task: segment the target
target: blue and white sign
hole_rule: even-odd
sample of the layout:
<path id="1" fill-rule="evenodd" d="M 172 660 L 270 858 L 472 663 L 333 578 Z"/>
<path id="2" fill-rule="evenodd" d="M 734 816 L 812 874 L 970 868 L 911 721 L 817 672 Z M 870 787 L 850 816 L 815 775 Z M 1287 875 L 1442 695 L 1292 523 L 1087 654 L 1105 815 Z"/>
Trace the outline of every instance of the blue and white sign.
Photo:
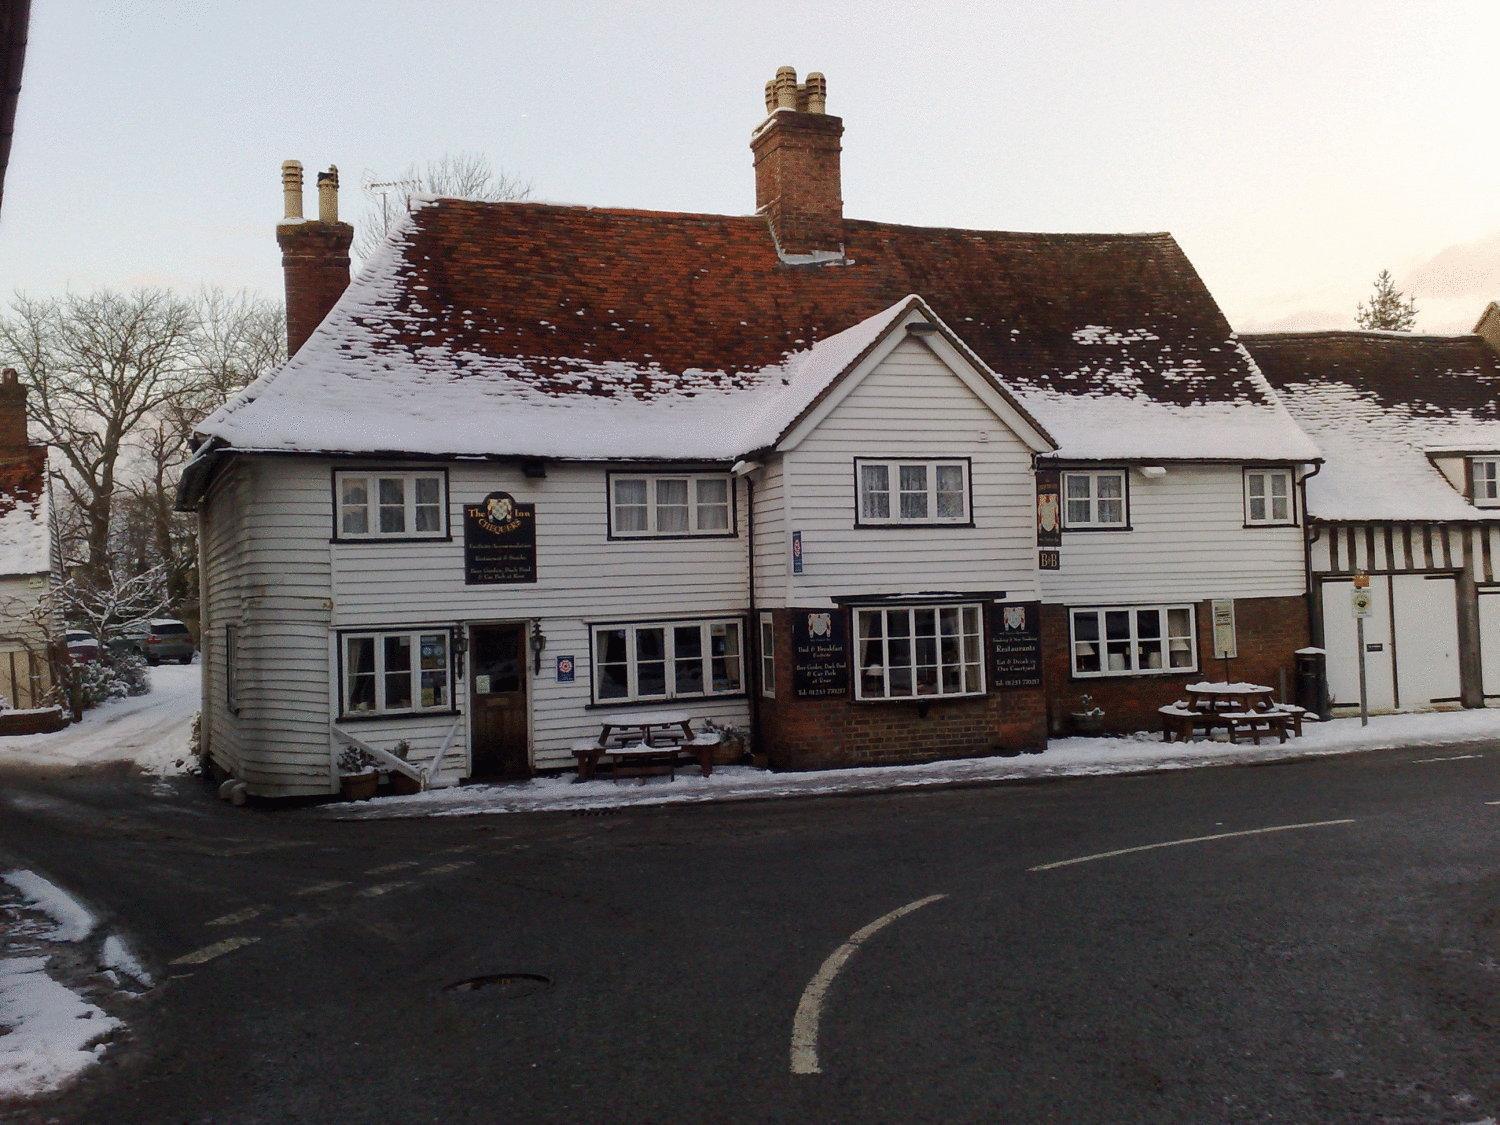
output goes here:
<path id="1" fill-rule="evenodd" d="M 561 683 L 573 683 L 575 679 L 575 658 L 571 656 L 557 656 L 556 661 L 556 682 Z"/>
<path id="2" fill-rule="evenodd" d="M 794 574 L 803 574 L 803 551 L 802 534 L 800 530 L 793 530 L 791 550 L 792 558 L 792 569 Z"/>

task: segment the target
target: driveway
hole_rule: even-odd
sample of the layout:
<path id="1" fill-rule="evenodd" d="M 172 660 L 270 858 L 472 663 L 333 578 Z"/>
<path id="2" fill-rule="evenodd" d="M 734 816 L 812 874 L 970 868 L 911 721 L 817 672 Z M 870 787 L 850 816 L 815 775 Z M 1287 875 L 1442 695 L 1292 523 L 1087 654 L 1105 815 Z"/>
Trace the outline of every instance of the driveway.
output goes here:
<path id="1" fill-rule="evenodd" d="M 305 810 L 230 809 L 189 779 L 145 781 L 104 772 L 8 779 L 0 791 L 0 850 L 69 888 L 133 940 L 159 986 L 109 1009 L 128 1024 L 103 1062 L 65 1094 L 11 1113 L 20 1119 L 277 1121 L 734 1119 L 1283 1120 L 1481 1120 L 1500 1111 L 1500 1071 L 1500 749 L 1386 751 L 1307 762 L 1053 782 L 1044 785 L 622 812 L 341 823 Z"/>

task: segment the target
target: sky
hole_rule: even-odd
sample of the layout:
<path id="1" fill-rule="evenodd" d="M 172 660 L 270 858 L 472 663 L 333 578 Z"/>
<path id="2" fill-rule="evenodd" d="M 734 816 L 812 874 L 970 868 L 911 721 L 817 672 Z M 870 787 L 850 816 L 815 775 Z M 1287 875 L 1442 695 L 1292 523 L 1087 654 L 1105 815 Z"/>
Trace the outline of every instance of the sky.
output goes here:
<path id="1" fill-rule="evenodd" d="M 846 216 L 917 224 L 1011 230 L 1173 232 L 1237 329 L 1349 327 L 1377 272 L 1387 267 L 1418 301 L 1420 331 L 1467 331 L 1500 289 L 1500 149 L 1494 131 L 1500 4 L 1321 0 L 1317 3 L 1240 0 L 990 3 L 612 3 L 299 0 L 295 3 L 36 0 L 0 231 L 0 296 L 112 287 L 213 285 L 279 296 L 280 161 L 296 157 L 312 172 L 335 162 L 344 180 L 344 217 L 358 219 L 356 184 L 450 152 L 482 153 L 548 201 L 741 214 L 754 210 L 749 134 L 764 116 L 763 84 L 781 64 L 827 75 L 830 112 L 844 117 L 843 192 Z"/>

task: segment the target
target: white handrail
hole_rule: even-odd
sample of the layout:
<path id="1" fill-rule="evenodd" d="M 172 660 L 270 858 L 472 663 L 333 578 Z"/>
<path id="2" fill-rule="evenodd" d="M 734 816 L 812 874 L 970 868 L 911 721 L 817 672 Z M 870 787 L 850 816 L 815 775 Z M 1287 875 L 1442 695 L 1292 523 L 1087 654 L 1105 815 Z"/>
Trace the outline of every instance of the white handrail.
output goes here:
<path id="1" fill-rule="evenodd" d="M 453 745 L 462 720 L 461 716 L 454 721 L 443 744 L 432 761 L 425 767 L 418 767 L 391 752 L 371 745 L 355 737 L 336 725 L 331 726 L 333 733 L 343 742 L 360 750 L 379 763 L 416 781 L 423 790 L 427 789 L 437 778 L 442 768 L 443 762 Z"/>

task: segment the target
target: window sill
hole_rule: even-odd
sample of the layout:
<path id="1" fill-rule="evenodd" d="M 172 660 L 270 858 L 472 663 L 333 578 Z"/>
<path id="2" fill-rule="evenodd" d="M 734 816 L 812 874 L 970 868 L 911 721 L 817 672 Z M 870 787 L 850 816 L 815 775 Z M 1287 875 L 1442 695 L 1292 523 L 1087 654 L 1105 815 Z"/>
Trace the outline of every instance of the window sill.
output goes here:
<path id="1" fill-rule="evenodd" d="M 1080 533 L 1125 532 L 1134 530 L 1133 524 L 1119 525 L 1083 526 L 1064 526 L 1061 530 L 1065 533 Z"/>
<path id="2" fill-rule="evenodd" d="M 392 711 L 380 712 L 365 712 L 342 714 L 334 721 L 339 723 L 350 722 L 365 722 L 387 720 L 397 720 L 438 717 L 456 717 L 462 713 L 456 708 L 442 709 Z"/>
<path id="3" fill-rule="evenodd" d="M 735 539 L 739 537 L 737 531 L 719 531 L 715 532 L 655 534 L 631 534 L 609 533 L 606 538 L 608 542 L 617 542 L 703 540 L 718 540 Z"/>
<path id="4" fill-rule="evenodd" d="M 373 536 L 355 536 L 335 535 L 329 539 L 329 543 L 366 545 L 373 544 L 396 544 L 452 542 L 454 538 L 450 532 L 441 534 Z"/>
<path id="5" fill-rule="evenodd" d="M 893 697 L 868 697 L 855 694 L 852 701 L 862 704 L 887 704 L 927 706 L 950 702 L 961 702 L 987 698 L 989 690 L 952 694 Z"/>
<path id="6" fill-rule="evenodd" d="M 913 521 L 897 520 L 885 521 L 857 519 L 854 525 L 855 529 L 884 530 L 928 529 L 971 529 L 977 526 L 971 517 L 965 520 L 931 520 Z"/>
<path id="7" fill-rule="evenodd" d="M 1070 671 L 1070 679 L 1074 681 L 1090 682 L 1095 681 L 1130 680 L 1148 678 L 1160 678 L 1178 676 L 1191 676 L 1200 674 L 1200 669 L 1195 666 L 1191 668 L 1177 668 L 1134 671 L 1084 672 Z"/>
<path id="8" fill-rule="evenodd" d="M 585 710 L 616 710 L 626 708 L 678 708 L 685 706 L 727 700 L 745 699 L 749 697 L 744 690 L 732 693 L 655 698 L 651 699 L 594 701 L 585 705 Z"/>

